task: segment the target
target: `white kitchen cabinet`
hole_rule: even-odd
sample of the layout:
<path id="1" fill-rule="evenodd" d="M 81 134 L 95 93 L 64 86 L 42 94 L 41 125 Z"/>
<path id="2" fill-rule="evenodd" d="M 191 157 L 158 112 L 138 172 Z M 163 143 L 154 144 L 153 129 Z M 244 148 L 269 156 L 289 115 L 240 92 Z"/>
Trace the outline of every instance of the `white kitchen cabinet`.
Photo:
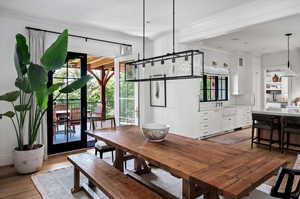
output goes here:
<path id="1" fill-rule="evenodd" d="M 237 108 L 236 123 L 236 128 L 239 128 L 251 125 L 252 121 L 251 108 L 250 106 L 240 106 Z"/>
<path id="2" fill-rule="evenodd" d="M 199 123 L 197 123 L 197 127 L 198 131 L 197 137 L 205 137 L 218 133 L 234 130 L 234 129 L 243 127 L 251 125 L 252 122 L 251 117 L 251 107 L 249 106 L 229 106 L 231 107 L 215 108 L 214 110 L 204 111 L 199 112 Z"/>

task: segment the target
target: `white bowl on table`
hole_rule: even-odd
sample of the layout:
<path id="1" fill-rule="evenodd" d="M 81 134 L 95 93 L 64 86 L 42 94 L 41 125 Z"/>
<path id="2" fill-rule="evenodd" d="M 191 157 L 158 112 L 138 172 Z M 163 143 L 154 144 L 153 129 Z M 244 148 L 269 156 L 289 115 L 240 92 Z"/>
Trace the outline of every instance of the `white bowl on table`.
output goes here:
<path id="1" fill-rule="evenodd" d="M 150 123 L 142 125 L 142 131 L 144 136 L 148 141 L 153 142 L 160 142 L 164 141 L 164 140 L 168 133 L 170 128 L 170 126 L 168 125 L 156 123 Z"/>

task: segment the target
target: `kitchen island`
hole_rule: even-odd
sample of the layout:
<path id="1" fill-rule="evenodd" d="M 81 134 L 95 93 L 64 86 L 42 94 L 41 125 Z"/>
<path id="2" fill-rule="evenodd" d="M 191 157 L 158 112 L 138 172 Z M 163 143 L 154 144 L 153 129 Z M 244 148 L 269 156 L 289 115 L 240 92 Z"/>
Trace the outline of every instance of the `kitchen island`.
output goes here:
<path id="1" fill-rule="evenodd" d="M 281 135 L 281 136 L 280 140 L 284 140 L 285 143 L 286 139 L 286 138 L 283 133 L 283 129 L 286 116 L 287 117 L 299 117 L 300 119 L 300 108 L 270 108 L 268 109 L 252 110 L 252 113 L 255 114 L 269 115 L 278 116 L 280 117 Z M 260 135 L 258 135 L 260 139 L 261 137 L 262 143 L 269 143 L 270 133 L 270 131 L 265 129 L 262 129 Z M 299 145 L 300 147 L 300 128 L 299 130 L 299 134 L 294 134 L 294 133 L 290 135 L 290 144 L 293 145 Z M 275 131 L 273 138 L 274 142 L 278 140 L 278 135 L 280 135 L 276 132 Z M 280 147 L 277 145 L 273 145 L 278 147 Z"/>

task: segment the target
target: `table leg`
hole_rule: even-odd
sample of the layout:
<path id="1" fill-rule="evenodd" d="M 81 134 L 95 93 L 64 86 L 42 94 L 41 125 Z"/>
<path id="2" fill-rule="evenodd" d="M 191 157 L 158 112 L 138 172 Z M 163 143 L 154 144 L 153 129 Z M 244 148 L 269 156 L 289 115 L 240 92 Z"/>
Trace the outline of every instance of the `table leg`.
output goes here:
<path id="1" fill-rule="evenodd" d="M 78 168 L 76 167 L 74 167 L 74 186 L 71 190 L 72 193 L 76 193 L 80 191 L 81 190 L 80 183 L 80 172 Z"/>
<path id="2" fill-rule="evenodd" d="M 116 156 L 113 166 L 122 172 L 124 172 L 124 155 L 125 153 L 121 150 L 117 148 L 116 149 Z"/>
<path id="3" fill-rule="evenodd" d="M 139 158 L 135 158 L 134 161 L 134 169 L 135 171 L 133 172 L 139 175 L 149 173 L 151 172 L 151 168 L 148 165 L 145 160 Z"/>
<path id="4" fill-rule="evenodd" d="M 193 199 L 198 197 L 204 194 L 203 190 L 206 190 L 207 185 L 204 185 L 198 182 L 191 179 L 187 180 L 186 179 L 182 179 L 182 198 L 187 199 Z"/>
<path id="5" fill-rule="evenodd" d="M 191 199 L 196 198 L 195 189 L 195 188 L 191 182 L 185 179 L 182 179 L 182 198 L 187 199 Z"/>
<path id="6" fill-rule="evenodd" d="M 219 199 L 219 197 L 217 193 L 217 190 L 215 189 L 210 189 L 209 192 L 205 193 L 204 195 L 204 199 Z"/>

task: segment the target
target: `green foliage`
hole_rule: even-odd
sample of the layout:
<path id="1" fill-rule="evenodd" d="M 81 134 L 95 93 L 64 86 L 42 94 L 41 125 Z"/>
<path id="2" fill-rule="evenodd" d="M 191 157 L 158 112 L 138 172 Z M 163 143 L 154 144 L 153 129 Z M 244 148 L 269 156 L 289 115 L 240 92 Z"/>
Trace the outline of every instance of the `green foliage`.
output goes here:
<path id="1" fill-rule="evenodd" d="M 43 89 L 39 89 L 41 90 L 36 91 L 36 102 L 38 106 L 41 110 L 46 110 L 48 106 L 48 90 L 46 87 Z"/>
<path id="2" fill-rule="evenodd" d="M 68 30 L 64 30 L 63 32 L 57 39 L 45 52 L 40 61 L 47 70 L 55 70 L 61 68 L 65 62 L 67 54 L 68 40 Z"/>
<path id="3" fill-rule="evenodd" d="M 31 86 L 29 81 L 28 77 L 18 77 L 15 82 L 15 86 L 24 92 L 27 93 L 27 94 L 32 92 Z"/>
<path id="4" fill-rule="evenodd" d="M 86 85 L 86 84 L 92 77 L 89 75 L 85 75 L 87 76 L 84 76 L 80 79 L 74 81 L 70 84 L 68 85 L 64 88 L 59 91 L 62 93 L 70 93 L 81 88 Z"/>
<path id="5" fill-rule="evenodd" d="M 52 85 L 48 88 L 48 95 L 49 95 L 58 90 L 59 88 L 60 90 L 60 86 L 61 87 L 65 84 L 63 83 L 56 83 Z"/>
<path id="6" fill-rule="evenodd" d="M 13 92 L 9 92 L 0 96 L 0 101 L 2 101 L 13 102 L 17 100 L 20 95 L 20 92 L 18 91 L 11 91 Z"/>
<path id="7" fill-rule="evenodd" d="M 15 113 L 11 111 L 7 111 L 7 112 L 2 114 L 2 116 L 5 116 L 9 118 L 13 118 L 15 114 Z"/>
<path id="8" fill-rule="evenodd" d="M 30 106 L 26 104 L 27 105 L 16 105 L 15 104 L 14 109 L 19 112 L 25 111 L 28 111 L 32 108 Z"/>
<path id="9" fill-rule="evenodd" d="M 36 64 L 33 64 L 31 63 L 28 70 L 28 75 L 31 87 L 33 91 L 45 90 L 48 80 L 48 76 L 47 72 L 43 67 Z"/>
<path id="10" fill-rule="evenodd" d="M 24 75 L 27 71 L 26 65 L 29 64 L 30 58 L 29 49 L 28 51 L 28 46 L 26 43 L 26 38 L 21 34 L 17 34 L 16 37 L 16 51 L 15 64 L 18 75 L 19 76 Z"/>
<path id="11" fill-rule="evenodd" d="M 48 75 L 49 71 L 61 68 L 64 64 L 67 56 L 68 32 L 66 29 L 50 47 L 46 50 L 41 59 L 42 66 L 30 62 L 30 56 L 26 39 L 23 35 L 19 34 L 16 35 L 16 49 L 14 58 L 16 71 L 18 76 L 15 81 L 15 86 L 20 90 L 16 91 L 10 92 L 0 96 L 0 100 L 10 102 L 12 105 L 14 111 L 9 111 L 0 115 L 10 118 L 14 127 L 18 143 L 18 149 L 23 151 L 24 145 L 23 136 L 26 118 L 28 117 L 28 137 L 28 143 L 29 147 L 36 143 L 42 119 L 48 107 L 48 96 L 57 91 L 65 84 L 61 82 L 56 84 L 54 84 L 47 89 Z M 89 81 L 90 77 L 87 76 L 82 78 L 67 86 L 61 91 L 71 92 L 84 86 Z M 33 99 L 36 99 L 36 103 L 34 103 Z M 14 103 L 18 102 L 18 104 Z"/>

